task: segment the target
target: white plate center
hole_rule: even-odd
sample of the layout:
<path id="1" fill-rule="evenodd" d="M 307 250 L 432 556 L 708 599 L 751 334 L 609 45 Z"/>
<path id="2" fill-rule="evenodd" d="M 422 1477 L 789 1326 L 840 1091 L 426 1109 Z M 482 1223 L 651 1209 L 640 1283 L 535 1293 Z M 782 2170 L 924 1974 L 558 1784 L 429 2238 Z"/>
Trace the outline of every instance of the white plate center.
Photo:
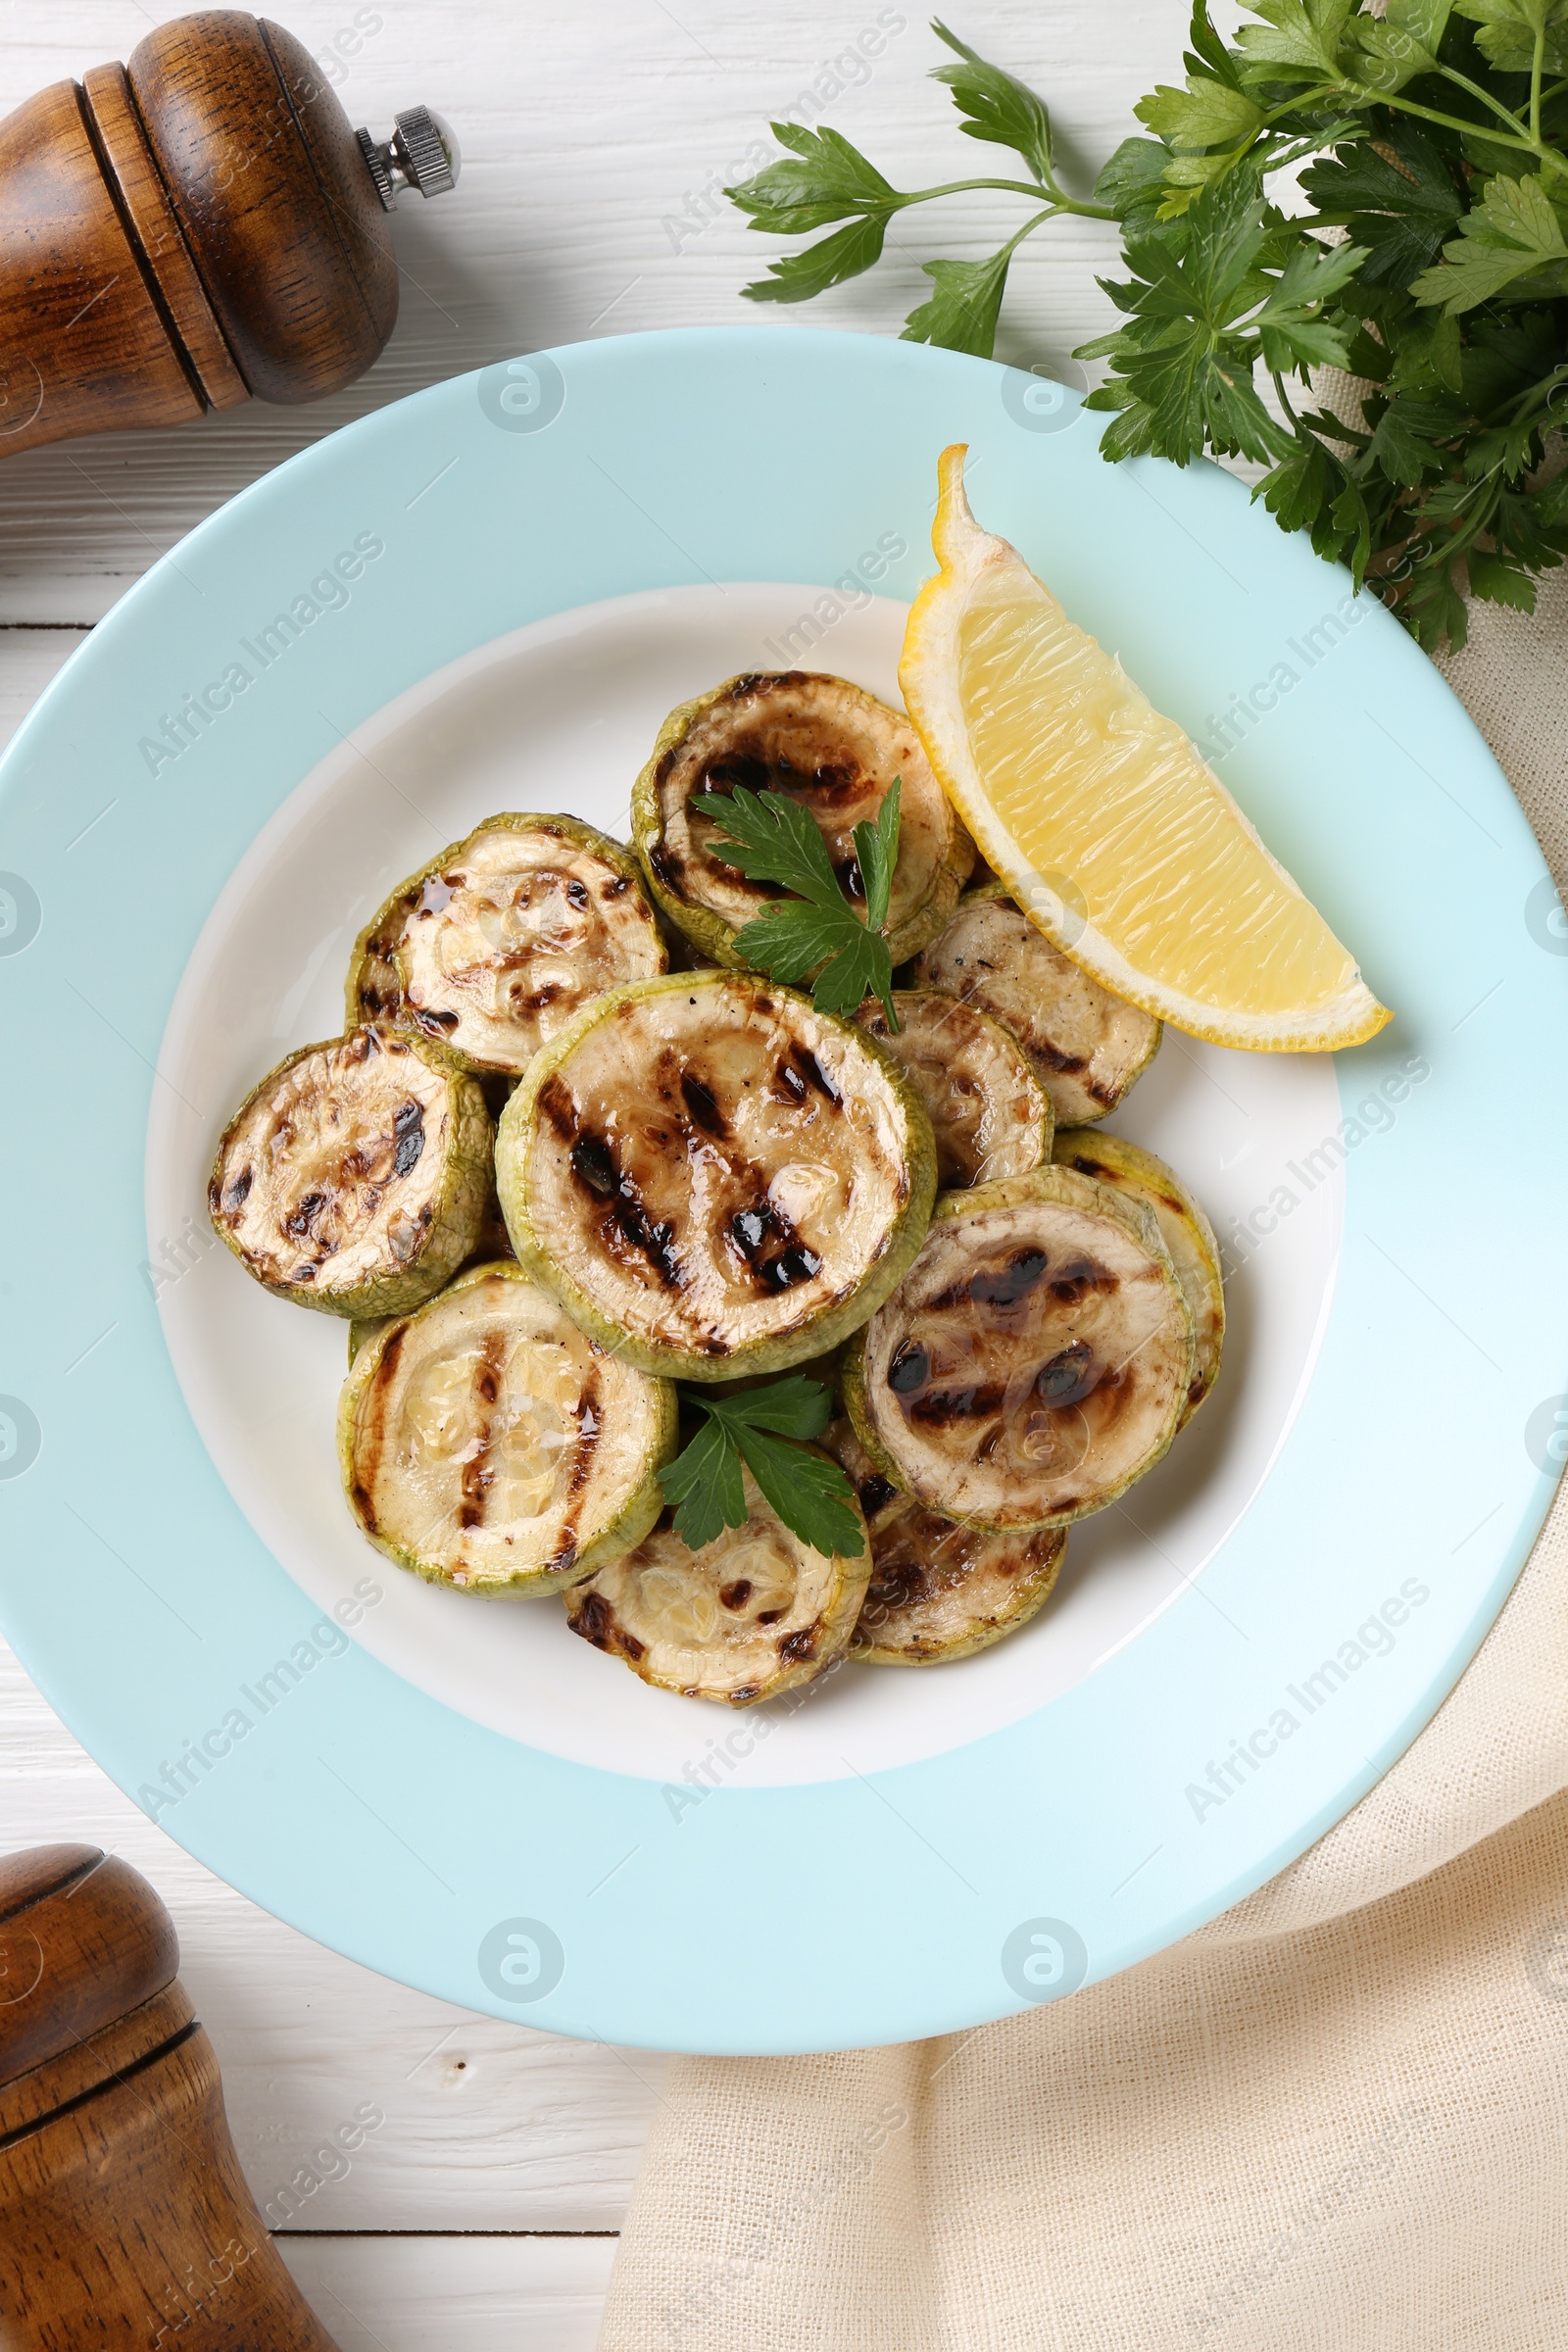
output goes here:
<path id="1" fill-rule="evenodd" d="M 1034 1623 L 988 1653 L 935 1670 L 842 1667 L 807 1690 L 741 1715 L 657 1691 L 569 1633 L 559 1599 L 490 1603 L 427 1587 L 371 1549 L 349 1517 L 337 1481 L 333 1412 L 346 1366 L 346 1324 L 270 1299 L 216 1242 L 206 1224 L 206 1180 L 220 1130 L 248 1090 L 290 1050 L 342 1029 L 342 985 L 356 933 L 398 880 L 486 816 L 505 808 L 569 811 L 624 837 L 631 784 L 668 709 L 736 671 L 801 661 L 844 675 L 894 704 L 906 607 L 870 597 L 808 643 L 802 620 L 823 592 L 794 585 L 659 590 L 578 610 L 498 639 L 419 683 L 364 725 L 290 795 L 242 858 L 198 940 L 170 1016 L 148 1131 L 148 1251 L 171 1357 L 197 1429 L 237 1505 L 285 1570 L 324 1609 L 369 1576 L 381 1592 L 354 1633 L 383 1663 L 437 1699 L 500 1732 L 565 1758 L 672 1785 L 781 1784 L 846 1777 L 941 1753 L 1021 1718 L 1081 1681 L 1196 1582 L 1248 1510 L 1300 1405 L 1320 1345 L 1339 1255 L 1344 1181 L 1326 1145 L 1341 1115 L 1331 1058 L 1224 1053 L 1168 1031 L 1162 1053 L 1112 1124 L 1171 1161 L 1202 1200 L 1222 1240 L 1244 1230 L 1243 1257 L 1228 1286 L 1230 1328 L 1219 1387 L 1162 1465 L 1116 1506 L 1072 1531 L 1058 1590 Z"/>

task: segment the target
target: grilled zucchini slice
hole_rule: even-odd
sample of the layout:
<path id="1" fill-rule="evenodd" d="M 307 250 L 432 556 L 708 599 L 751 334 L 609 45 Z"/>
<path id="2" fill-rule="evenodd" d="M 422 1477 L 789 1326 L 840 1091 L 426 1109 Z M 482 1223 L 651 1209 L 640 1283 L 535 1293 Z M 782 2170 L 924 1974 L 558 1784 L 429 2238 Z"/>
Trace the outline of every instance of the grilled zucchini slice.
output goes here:
<path id="1" fill-rule="evenodd" d="M 1054 1120 L 1050 1098 L 1011 1032 L 971 1005 L 934 991 L 897 991 L 892 999 L 901 1027 L 894 1032 L 880 1004 L 869 1000 L 855 1018 L 904 1066 L 918 1087 L 932 1121 L 936 1142 L 938 1185 L 948 1190 L 1024 1174 L 1050 1160 Z"/>
<path id="2" fill-rule="evenodd" d="M 663 1507 L 658 1472 L 673 1455 L 676 1438 L 675 1392 L 600 1349 L 514 1261 L 473 1266 L 415 1314 L 390 1320 L 360 1351 L 342 1391 L 338 1421 L 339 1459 L 349 1506 L 370 1542 L 395 1561 L 430 1582 L 493 1597 L 550 1593 L 643 1540 Z"/>
<path id="3" fill-rule="evenodd" d="M 937 935 L 952 913 L 974 856 L 972 843 L 947 801 L 908 719 L 842 678 L 795 671 L 741 674 L 671 711 L 633 791 L 633 839 L 655 900 L 700 951 L 722 965 L 739 966 L 734 934 L 781 893 L 767 885 L 750 881 L 712 850 L 715 820 L 704 804 L 741 788 L 783 791 L 814 816 L 849 898 L 863 906 L 863 889 L 852 838 L 857 822 L 874 817 L 895 777 L 901 780 L 901 831 L 887 927 L 895 963 L 906 959 Z"/>
<path id="4" fill-rule="evenodd" d="M 509 1102 L 501 1122 L 495 1166 L 501 1202 L 515 1252 L 587 1331 L 647 1371 L 708 1382 L 784 1368 L 825 1352 L 867 1317 L 897 1284 L 921 1244 L 934 1192 L 934 1145 L 929 1120 L 910 1080 L 861 1030 L 818 1011 L 807 997 L 748 974 L 720 970 L 664 976 L 603 997 L 542 1052 Z"/>
<path id="5" fill-rule="evenodd" d="M 832 1424 L 823 1441 L 854 1482 L 871 1541 L 872 1571 L 848 1655 L 855 1661 L 884 1665 L 922 1665 L 951 1662 L 989 1647 L 1027 1622 L 1039 1611 L 1054 1586 L 1065 1550 L 1066 1533 L 1059 1527 L 1009 1533 L 985 1532 L 945 1519 L 893 1487 L 873 1465 L 846 1420 Z"/>
<path id="6" fill-rule="evenodd" d="M 571 1629 L 609 1654 L 620 1656 L 643 1681 L 665 1690 L 741 1708 L 812 1680 L 845 1653 L 857 1623 L 872 1563 L 868 1544 L 858 1557 L 828 1557 L 811 1549 L 776 1516 L 747 1472 L 743 1474 L 747 1522 L 695 1552 L 663 1522 L 638 1545 L 564 1594 Z"/>
<path id="7" fill-rule="evenodd" d="M 884 1477 L 928 1508 L 977 1527 L 1009 1531 L 1062 1525 L 1107 1505 L 1161 1458 L 1176 1431 L 1191 1388 L 1196 1354 L 1192 1315 L 1152 1211 L 1124 1193 L 1054 1165 L 1027 1176 L 940 1198 L 923 1250 L 898 1290 L 863 1329 L 846 1358 L 843 1393 L 857 1436 Z"/>
<path id="8" fill-rule="evenodd" d="M 490 1183 L 492 1126 L 481 1090 L 441 1049 L 377 1024 L 291 1054 L 253 1091 L 224 1131 L 209 1183 L 209 1206 L 214 1229 L 250 1274 L 277 1297 L 355 1320 L 412 1311 L 441 1288 L 469 1255 L 481 1229 Z"/>
<path id="9" fill-rule="evenodd" d="M 1226 1314 L 1223 1283 L 1216 1241 L 1210 1222 L 1197 1199 L 1166 1162 L 1140 1146 L 1095 1129 L 1060 1130 L 1054 1141 L 1055 1162 L 1141 1200 L 1152 1210 L 1193 1316 L 1196 1342 L 1195 1369 L 1182 1421 L 1189 1420 L 1213 1386 L 1220 1367 Z"/>
<path id="10" fill-rule="evenodd" d="M 390 1019 L 444 1043 L 466 1068 L 516 1075 L 590 998 L 618 984 L 663 972 L 667 957 L 634 859 L 617 844 L 593 827 L 562 814 L 511 813 L 491 817 L 397 888 L 357 942 L 348 984 L 349 1019 Z"/>
<path id="11" fill-rule="evenodd" d="M 1076 1125 L 1097 1121 L 1115 1107 L 1153 1058 L 1162 1038 L 1160 1021 L 1111 993 L 1060 952 L 1018 907 L 1002 883 L 993 881 L 964 894 L 950 924 L 916 960 L 915 985 L 957 997 L 1004 1025 L 1018 1041 L 1050 1096 L 1058 1124 Z"/>

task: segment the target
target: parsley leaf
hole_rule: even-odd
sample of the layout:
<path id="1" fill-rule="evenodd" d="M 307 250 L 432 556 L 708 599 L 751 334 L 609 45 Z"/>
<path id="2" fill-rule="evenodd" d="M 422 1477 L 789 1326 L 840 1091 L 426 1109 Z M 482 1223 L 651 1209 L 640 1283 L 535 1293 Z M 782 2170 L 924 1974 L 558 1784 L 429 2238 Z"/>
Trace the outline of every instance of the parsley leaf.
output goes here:
<path id="1" fill-rule="evenodd" d="M 869 995 L 879 996 L 895 1031 L 899 1025 L 892 1002 L 892 964 L 884 930 L 898 847 L 900 781 L 895 778 L 878 810 L 876 821 L 858 823 L 853 837 L 866 894 L 866 917 L 863 921 L 842 890 L 820 831 L 810 814 L 786 795 L 771 790 L 759 794 L 740 786 L 710 811 L 721 829 L 712 842 L 713 854 L 754 880 L 772 883 L 795 894 L 794 900 L 773 903 L 736 934 L 735 949 L 748 962 L 788 986 L 815 973 L 811 996 L 819 1010 L 850 1013 Z"/>
<path id="2" fill-rule="evenodd" d="M 789 303 L 807 300 L 871 268 L 881 256 L 887 224 L 902 199 L 875 168 L 840 133 L 827 126 L 815 131 L 786 122 L 774 122 L 770 130 L 790 154 L 724 193 L 747 215 L 753 230 L 793 235 L 848 218 L 849 225 L 805 251 L 768 264 L 768 275 L 742 288 L 748 300 Z"/>
<path id="3" fill-rule="evenodd" d="M 862 820 L 855 826 L 853 838 L 865 891 L 867 927 L 878 932 L 886 925 L 900 840 L 902 778 L 895 777 L 879 808 L 874 822 Z"/>
<path id="4" fill-rule="evenodd" d="M 963 62 L 933 68 L 931 77 L 949 85 L 958 110 L 969 118 L 960 126 L 965 136 L 1004 146 L 1019 154 L 1035 178 L 1047 187 L 1052 180 L 1052 145 L 1049 113 L 1037 94 L 1004 70 L 988 62 L 938 20 L 933 22 L 932 30 Z"/>
<path id="5" fill-rule="evenodd" d="M 1410 289 L 1417 303 L 1443 306 L 1451 317 L 1489 300 L 1511 282 L 1535 270 L 1552 269 L 1557 279 L 1552 291 L 1562 291 L 1568 283 L 1568 248 L 1561 218 L 1546 191 L 1544 179 L 1537 172 L 1521 179 L 1498 175 L 1487 181 L 1481 204 L 1459 220 L 1460 238 L 1444 246 L 1444 262 L 1417 276 Z"/>
<path id="6" fill-rule="evenodd" d="M 934 294 L 909 314 L 901 338 L 985 358 L 991 357 L 1013 246 L 1009 244 L 980 263 L 939 259 L 920 265 L 934 283 Z"/>
<path id="7" fill-rule="evenodd" d="M 749 217 L 755 229 L 795 235 L 854 215 L 892 212 L 898 201 L 897 191 L 840 132 L 825 126 L 816 132 L 788 122 L 772 122 L 772 134 L 790 153 L 748 180 L 723 191 Z"/>
<path id="8" fill-rule="evenodd" d="M 854 1488 L 839 1464 L 804 1449 L 800 1443 L 820 1436 L 831 1415 L 829 1388 L 797 1374 L 754 1390 L 724 1396 L 706 1389 L 682 1389 L 682 1403 L 706 1415 L 703 1427 L 660 1479 L 667 1500 L 677 1504 L 674 1529 L 694 1551 L 746 1522 L 742 1463 L 776 1515 L 806 1544 L 824 1554 L 857 1557 L 865 1550 L 864 1531 L 853 1505 Z"/>
<path id="9" fill-rule="evenodd" d="M 746 1518 L 740 1460 L 732 1441 L 719 1419 L 710 1418 L 673 1462 L 660 1473 L 661 1485 L 667 1502 L 677 1505 L 673 1527 L 690 1548 L 696 1550 L 714 1540 L 724 1529 L 744 1526 Z"/>

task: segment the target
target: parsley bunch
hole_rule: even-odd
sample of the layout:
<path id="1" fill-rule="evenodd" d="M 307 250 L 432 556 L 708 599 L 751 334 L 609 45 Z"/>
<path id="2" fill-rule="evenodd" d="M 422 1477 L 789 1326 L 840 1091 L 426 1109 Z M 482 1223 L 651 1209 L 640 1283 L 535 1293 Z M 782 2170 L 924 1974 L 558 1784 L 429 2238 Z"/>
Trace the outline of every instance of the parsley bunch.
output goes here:
<path id="1" fill-rule="evenodd" d="M 681 1405 L 705 1414 L 703 1426 L 660 1479 L 667 1501 L 677 1505 L 673 1526 L 691 1549 L 700 1549 L 726 1529 L 746 1525 L 742 1465 L 749 1469 L 760 1493 L 782 1521 L 810 1547 L 826 1555 L 858 1556 L 865 1550 L 863 1531 L 851 1505 L 854 1491 L 843 1469 L 823 1456 L 803 1451 L 799 1442 L 820 1437 L 831 1415 L 830 1390 L 819 1382 L 796 1374 L 732 1396 L 705 1388 L 680 1390 Z"/>
<path id="2" fill-rule="evenodd" d="M 936 292 L 907 318 L 905 337 L 990 356 L 1012 255 L 1032 232 L 1063 211 L 1117 222 L 1126 274 L 1101 281 L 1123 322 L 1075 356 L 1108 362 L 1109 377 L 1088 404 L 1116 414 L 1102 442 L 1108 459 L 1150 452 L 1183 465 L 1205 451 L 1266 466 L 1255 492 L 1279 520 L 1371 584 L 1428 649 L 1465 642 L 1465 594 L 1533 611 L 1537 577 L 1568 555 L 1568 471 L 1541 480 L 1548 432 L 1568 416 L 1568 0 L 1253 0 L 1234 46 L 1222 40 L 1196 0 L 1183 86 L 1160 85 L 1135 109 L 1151 137 L 1126 139 L 1102 168 L 1091 201 L 1068 196 L 1054 177 L 1049 114 L 1037 94 L 935 24 L 958 63 L 940 67 L 970 135 L 1019 155 L 1027 180 L 975 179 L 901 194 L 837 133 L 772 126 L 790 155 L 728 193 L 757 228 L 793 235 L 840 220 L 849 223 L 745 290 L 755 300 L 801 301 L 872 266 L 895 212 L 967 187 L 1007 190 L 1036 208 L 995 255 L 980 263 L 927 262 Z M 1328 366 L 1370 380 L 1357 423 L 1310 407 L 1310 371 Z M 1270 179 L 1294 167 L 1305 211 L 1273 200 Z"/>

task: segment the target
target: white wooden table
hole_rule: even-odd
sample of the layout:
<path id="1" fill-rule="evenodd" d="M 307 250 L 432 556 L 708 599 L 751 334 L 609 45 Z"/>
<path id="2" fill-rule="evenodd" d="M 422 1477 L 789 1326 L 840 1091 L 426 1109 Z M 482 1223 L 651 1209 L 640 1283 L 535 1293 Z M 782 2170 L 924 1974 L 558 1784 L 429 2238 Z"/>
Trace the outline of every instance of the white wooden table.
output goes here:
<path id="1" fill-rule="evenodd" d="M 789 318 L 740 302 L 737 290 L 779 246 L 750 234 L 716 190 L 757 164 L 768 118 L 791 112 L 842 128 L 901 186 L 1008 170 L 1007 159 L 958 136 L 945 92 L 922 77 L 945 55 L 908 0 L 587 0 L 573 8 L 517 0 L 268 0 L 329 69 L 351 120 L 385 132 L 396 108 L 424 100 L 450 117 L 465 148 L 460 190 L 427 208 L 407 197 L 395 224 L 404 276 L 401 322 L 380 364 L 350 391 L 303 412 L 251 407 L 175 432 L 102 437 L 12 458 L 0 471 L 0 730 L 8 736 L 91 624 L 185 530 L 265 470 L 351 418 L 427 383 L 519 350 L 654 326 Z M 281 2248 L 345 2352 L 459 2352 L 525 2343 L 539 2352 L 586 2351 L 663 2068 L 661 2058 L 572 2043 L 461 2011 L 374 1976 L 269 1918 L 186 1857 L 96 1768 L 0 1643 L 0 1848 L 78 1838 L 121 1852 L 158 1886 L 178 1925 L 184 1978 L 219 2051 L 239 2156 L 258 2199 L 287 2221 Z M 1178 78 L 1188 0 L 952 0 L 956 29 L 1049 96 L 1066 170 L 1085 187 L 1154 80 Z M 1099 224 L 1063 221 L 1024 252 L 1004 328 L 1004 356 L 1058 360 L 1108 320 L 1096 281 L 1116 251 Z M 8 0 L 0 14 L 0 112 L 51 81 L 127 53 L 158 15 L 130 0 Z M 1008 198 L 937 205 L 902 224 L 891 265 L 796 316 L 847 328 L 891 332 L 926 290 L 918 256 L 989 252 L 1018 219 Z M 366 2101 L 385 2116 L 347 2168 L 313 2154 Z"/>

